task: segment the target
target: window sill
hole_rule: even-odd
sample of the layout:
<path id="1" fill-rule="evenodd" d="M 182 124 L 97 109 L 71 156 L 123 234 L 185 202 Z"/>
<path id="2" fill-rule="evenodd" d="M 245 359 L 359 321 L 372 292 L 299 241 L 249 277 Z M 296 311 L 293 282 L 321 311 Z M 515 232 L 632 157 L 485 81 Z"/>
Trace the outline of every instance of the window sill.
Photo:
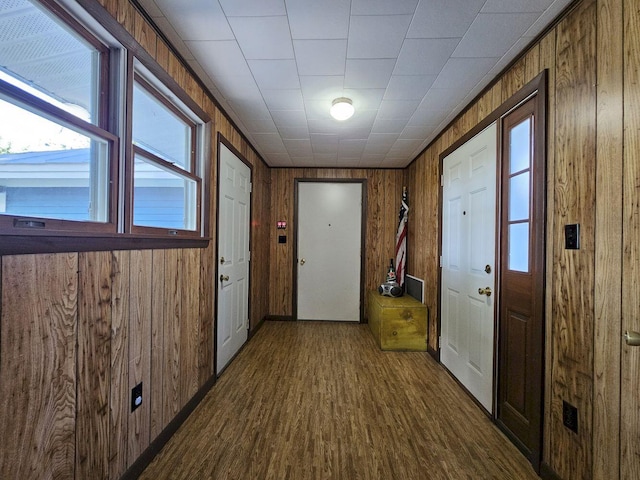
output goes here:
<path id="1" fill-rule="evenodd" d="M 51 232 L 51 234 L 27 235 L 0 233 L 0 255 L 32 254 L 47 253 L 128 250 L 163 249 L 206 248 L 209 244 L 210 238 L 204 237 L 191 237 L 157 236 L 129 234 L 106 234 L 102 233 L 76 235 Z"/>

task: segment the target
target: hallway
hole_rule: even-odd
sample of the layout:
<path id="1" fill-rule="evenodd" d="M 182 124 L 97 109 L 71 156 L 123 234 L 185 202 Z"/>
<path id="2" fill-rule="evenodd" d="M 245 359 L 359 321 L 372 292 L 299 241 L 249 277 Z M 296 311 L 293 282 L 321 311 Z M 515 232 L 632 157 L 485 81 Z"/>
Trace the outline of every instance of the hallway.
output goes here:
<path id="1" fill-rule="evenodd" d="M 538 478 L 524 458 L 460 389 L 444 370 L 425 353 L 383 352 L 376 347 L 367 325 L 351 325 L 339 323 L 266 322 L 226 371 L 198 407 L 142 475 L 143 479 L 345 479 L 533 479 Z"/>

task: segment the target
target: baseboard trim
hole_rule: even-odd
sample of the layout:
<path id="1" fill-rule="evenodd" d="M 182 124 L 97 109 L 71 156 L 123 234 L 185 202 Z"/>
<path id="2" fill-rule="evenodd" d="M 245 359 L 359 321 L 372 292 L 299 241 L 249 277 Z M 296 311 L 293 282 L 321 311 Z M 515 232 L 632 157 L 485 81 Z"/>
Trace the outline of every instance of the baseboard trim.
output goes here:
<path id="1" fill-rule="evenodd" d="M 541 462 L 540 467 L 540 477 L 544 480 L 562 480 L 562 478 L 545 462 Z"/>
<path id="2" fill-rule="evenodd" d="M 438 350 L 433 349 L 431 346 L 427 346 L 427 352 L 438 362 L 440 361 L 439 354 Z"/>
<path id="3" fill-rule="evenodd" d="M 121 478 L 124 480 L 133 480 L 138 478 L 184 422 L 195 409 L 216 382 L 216 377 L 214 374 L 197 392 L 154 440 L 150 444 L 132 465 L 127 470 Z"/>
<path id="4" fill-rule="evenodd" d="M 295 321 L 294 317 L 291 315 L 267 315 L 265 318 L 266 321 Z"/>
<path id="5" fill-rule="evenodd" d="M 249 330 L 248 336 L 248 340 L 250 340 L 260 329 L 264 324 L 266 320 L 266 317 L 263 317 L 256 325 L 254 328 Z"/>

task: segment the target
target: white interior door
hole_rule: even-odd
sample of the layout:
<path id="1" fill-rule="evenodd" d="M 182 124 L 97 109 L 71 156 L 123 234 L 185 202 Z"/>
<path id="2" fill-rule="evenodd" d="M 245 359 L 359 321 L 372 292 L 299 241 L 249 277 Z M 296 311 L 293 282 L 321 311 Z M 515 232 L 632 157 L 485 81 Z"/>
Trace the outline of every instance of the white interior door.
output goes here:
<path id="1" fill-rule="evenodd" d="M 496 174 L 497 145 L 496 123 L 473 138 L 443 160 L 443 200 L 441 314 L 441 361 L 449 370 L 489 412 L 493 412 L 494 332 L 494 300 L 496 296 L 494 281 L 495 260 Z M 493 291 L 488 295 L 487 287 Z"/>
<path id="2" fill-rule="evenodd" d="M 239 158 L 220 142 L 219 220 L 218 233 L 218 276 L 215 280 L 218 288 L 217 329 L 217 373 L 220 373 L 246 341 L 248 337 L 249 252 L 250 197 L 251 185 L 251 170 Z"/>
<path id="3" fill-rule="evenodd" d="M 361 263 L 362 183 L 299 182 L 298 186 L 297 279 L 297 320 L 307 320 L 360 321 Z"/>

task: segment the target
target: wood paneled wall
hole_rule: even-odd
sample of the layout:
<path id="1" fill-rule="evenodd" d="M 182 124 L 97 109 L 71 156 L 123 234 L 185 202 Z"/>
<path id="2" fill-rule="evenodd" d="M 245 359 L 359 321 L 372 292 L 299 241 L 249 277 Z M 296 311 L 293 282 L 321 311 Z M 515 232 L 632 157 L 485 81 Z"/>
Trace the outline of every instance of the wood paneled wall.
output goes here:
<path id="1" fill-rule="evenodd" d="M 395 257 L 395 240 L 404 176 L 403 170 L 361 169 L 285 169 L 280 168 L 271 170 L 271 209 L 270 238 L 271 270 L 269 291 L 270 297 L 270 314 L 277 317 L 294 317 L 293 306 L 294 230 L 294 185 L 295 179 L 366 179 L 367 205 L 364 230 L 365 240 L 365 250 L 364 285 L 366 290 L 376 289 L 385 278 L 387 266 L 390 258 Z M 283 244 L 278 243 L 279 231 L 275 230 L 277 220 L 287 221 L 287 243 Z"/>
<path id="2" fill-rule="evenodd" d="M 215 263 L 217 184 L 217 135 L 219 131 L 252 165 L 253 184 L 251 241 L 252 249 L 250 306 L 250 329 L 255 329 L 268 313 L 269 298 L 265 289 L 269 272 L 270 170 L 128 0 L 99 0 L 106 10 L 118 20 L 213 120 L 211 144 L 211 241 L 207 248 L 22 255 L 0 257 L 0 418 L 2 445 L 0 449 L 0 478 L 21 478 L 118 479 L 125 472 L 214 373 Z M 130 414 L 130 389 L 142 381 L 144 403 Z"/>
<path id="3" fill-rule="evenodd" d="M 547 231 L 545 395 L 544 461 L 546 468 L 564 479 L 588 479 L 631 478 L 640 468 L 637 457 L 629 463 L 629 438 L 637 438 L 637 402 L 626 408 L 632 422 L 620 422 L 621 379 L 637 376 L 637 363 L 628 362 L 628 371 L 621 371 L 622 312 L 637 311 L 638 286 L 627 272 L 637 272 L 636 252 L 640 239 L 637 227 L 638 168 L 640 151 L 636 146 L 640 122 L 638 100 L 639 28 L 640 3 L 630 0 L 584 0 L 576 3 L 563 19 L 531 47 L 408 168 L 409 187 L 412 192 L 413 216 L 419 215 L 426 221 L 410 223 L 410 236 L 433 239 L 421 244 L 409 243 L 409 272 L 426 279 L 426 302 L 431 311 L 429 345 L 436 348 L 437 321 L 438 241 L 435 233 L 439 220 L 439 155 L 540 72 L 548 71 L 547 166 Z M 564 225 L 569 223 L 581 224 L 581 250 L 564 250 Z M 578 408 L 579 422 L 578 434 L 567 429 L 562 422 L 562 401 L 567 401 Z M 622 402 L 630 402 L 630 390 L 623 390 Z M 627 449 L 620 445 L 620 438 L 627 438 Z M 628 358 L 636 351 L 625 349 Z M 621 454 L 626 460 L 621 469 Z"/>

